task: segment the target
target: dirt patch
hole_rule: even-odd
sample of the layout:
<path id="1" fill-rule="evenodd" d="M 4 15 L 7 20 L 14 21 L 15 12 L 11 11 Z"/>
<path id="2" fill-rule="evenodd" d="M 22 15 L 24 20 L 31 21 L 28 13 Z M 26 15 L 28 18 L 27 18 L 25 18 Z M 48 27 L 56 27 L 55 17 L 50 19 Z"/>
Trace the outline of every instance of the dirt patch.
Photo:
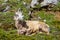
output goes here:
<path id="1" fill-rule="evenodd" d="M 59 11 L 53 12 L 55 11 L 47 11 L 47 14 L 51 14 L 55 15 L 55 19 L 59 21 L 60 21 L 60 12 Z"/>
<path id="2" fill-rule="evenodd" d="M 55 12 L 55 16 L 56 20 L 59 20 L 60 22 L 60 12 L 56 11 L 58 12 Z"/>

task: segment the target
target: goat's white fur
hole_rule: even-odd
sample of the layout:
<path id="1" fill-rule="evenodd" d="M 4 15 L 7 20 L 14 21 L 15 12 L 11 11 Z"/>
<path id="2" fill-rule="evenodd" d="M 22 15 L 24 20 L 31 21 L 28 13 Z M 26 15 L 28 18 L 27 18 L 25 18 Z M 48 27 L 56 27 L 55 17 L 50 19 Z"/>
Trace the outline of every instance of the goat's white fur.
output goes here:
<path id="1" fill-rule="evenodd" d="M 37 31 L 42 32 L 40 31 L 38 30 L 40 29 L 48 34 L 49 34 L 50 28 L 49 30 L 49 25 L 46 24 L 46 23 L 38 21 L 26 21 L 26 23 L 29 28 L 28 29 L 32 31 L 30 32 L 36 32 Z"/>
<path id="2" fill-rule="evenodd" d="M 18 19 L 23 20 L 24 15 L 22 15 L 22 11 L 20 9 L 16 12 L 15 13 L 14 19 L 16 20 L 20 20 Z M 20 10 L 20 11 L 19 12 L 19 10 Z"/>

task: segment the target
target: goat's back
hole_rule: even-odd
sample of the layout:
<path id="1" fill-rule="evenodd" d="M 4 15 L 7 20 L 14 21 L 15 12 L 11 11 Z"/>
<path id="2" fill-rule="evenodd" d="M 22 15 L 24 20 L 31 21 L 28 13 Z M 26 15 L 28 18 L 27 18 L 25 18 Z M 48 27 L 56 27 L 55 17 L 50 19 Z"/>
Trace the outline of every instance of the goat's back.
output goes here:
<path id="1" fill-rule="evenodd" d="M 27 26 L 30 28 L 34 30 L 38 30 L 39 28 L 39 21 L 26 21 Z"/>
<path id="2" fill-rule="evenodd" d="M 48 29 L 49 27 L 50 26 L 45 23 L 40 21 L 26 21 L 27 26 L 33 30 L 34 31 L 39 30 L 39 28 L 43 29 L 44 30 Z"/>

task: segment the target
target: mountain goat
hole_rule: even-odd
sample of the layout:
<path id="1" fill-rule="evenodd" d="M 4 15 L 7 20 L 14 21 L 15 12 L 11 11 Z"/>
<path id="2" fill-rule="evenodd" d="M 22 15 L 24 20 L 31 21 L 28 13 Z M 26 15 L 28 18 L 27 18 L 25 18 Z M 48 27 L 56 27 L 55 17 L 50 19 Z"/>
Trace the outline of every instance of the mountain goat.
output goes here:
<path id="1" fill-rule="evenodd" d="M 34 33 L 38 33 L 42 31 L 47 33 L 48 35 L 50 30 L 49 27 L 46 23 L 38 21 L 27 20 L 23 20 L 23 16 L 24 17 L 21 10 L 16 12 L 14 17 L 15 23 L 15 25 L 18 31 L 18 34 L 21 34 L 30 35 Z"/>

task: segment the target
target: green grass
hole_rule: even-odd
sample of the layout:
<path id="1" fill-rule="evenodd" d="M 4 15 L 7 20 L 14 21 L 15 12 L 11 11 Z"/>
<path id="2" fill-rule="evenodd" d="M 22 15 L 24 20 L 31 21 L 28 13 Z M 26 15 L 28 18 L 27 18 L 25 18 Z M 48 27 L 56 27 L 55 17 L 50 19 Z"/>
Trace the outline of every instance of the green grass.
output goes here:
<path id="1" fill-rule="evenodd" d="M 17 34 L 17 31 L 14 25 L 14 19 L 13 21 L 14 12 L 0 12 L 0 24 L 1 22 L 0 29 L 0 40 L 60 40 L 60 21 L 59 21 L 53 18 L 56 16 L 50 13 L 46 13 L 45 11 L 38 11 L 40 12 L 36 12 L 35 15 L 36 16 L 38 16 L 42 18 L 42 20 L 46 19 L 47 21 L 46 22 L 50 27 L 50 35 L 46 35 L 45 33 L 41 34 L 38 33 L 38 34 L 30 36 L 20 35 Z M 21 8 L 22 9 L 24 13 L 23 12 L 24 16 L 24 20 L 28 20 L 29 18 L 30 17 L 26 14 L 28 14 L 28 10 L 26 8 L 22 3 L 22 1 L 17 3 L 17 1 L 15 0 L 10 0 L 9 4 L 12 6 L 11 10 L 15 10 L 19 8 Z M 0 0 L 1 1 L 0 4 L 3 3 L 3 0 Z M 59 9 L 60 8 L 59 4 L 60 4 L 59 2 L 58 4 Z M 53 10 L 56 10 L 54 7 Z M 25 0 L 25 1 L 29 3 L 29 2 Z M 29 1 L 30 1 L 31 0 L 29 0 Z M 56 8 L 57 8 L 57 7 L 56 6 Z"/>
<path id="2" fill-rule="evenodd" d="M 46 34 L 38 34 L 31 36 L 19 35 L 17 35 L 16 30 L 6 31 L 5 31 L 2 29 L 0 29 L 0 39 L 3 40 L 60 40 L 60 35 L 56 34 L 44 35 Z"/>
<path id="3" fill-rule="evenodd" d="M 52 14 L 47 15 L 45 11 L 36 12 L 38 13 L 36 16 L 38 15 L 39 16 L 43 19 L 42 20 L 46 19 L 48 21 L 46 23 L 50 25 L 50 30 L 51 28 L 50 35 L 46 35 L 45 33 L 41 34 L 38 33 L 38 34 L 31 36 L 20 35 L 18 36 L 16 29 L 14 25 L 14 24 L 13 16 L 15 14 L 10 12 L 4 13 L 1 12 L 0 14 L 0 18 L 1 20 L 0 21 L 3 25 L 0 26 L 0 39 L 3 40 L 60 40 L 60 31 L 59 33 L 60 28 L 57 28 L 59 26 L 56 27 L 55 24 L 56 22 L 57 24 L 58 25 L 60 24 L 60 23 L 54 21 L 58 21 L 57 20 L 53 21 L 54 19 L 54 15 Z M 13 24 L 11 24 L 12 22 Z M 6 29 L 7 29 L 7 30 L 6 31 Z"/>

